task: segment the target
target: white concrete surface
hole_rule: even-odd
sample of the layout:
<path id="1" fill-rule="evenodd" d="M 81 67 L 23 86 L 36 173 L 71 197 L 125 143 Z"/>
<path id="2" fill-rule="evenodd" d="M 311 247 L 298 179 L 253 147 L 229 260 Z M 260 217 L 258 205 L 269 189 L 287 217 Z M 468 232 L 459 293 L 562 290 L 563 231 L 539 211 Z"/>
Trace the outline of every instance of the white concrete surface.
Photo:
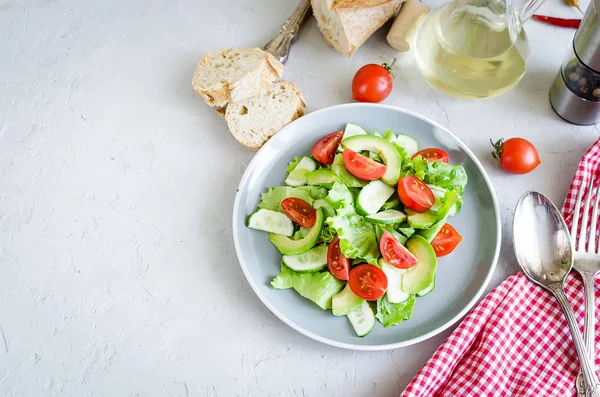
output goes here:
<path id="1" fill-rule="evenodd" d="M 375 353 L 346 351 L 319 344 L 293 331 L 272 315 L 252 293 L 238 265 L 231 239 L 231 211 L 236 185 L 253 154 L 236 144 L 221 118 L 205 106 L 189 85 L 195 65 L 205 52 L 225 47 L 259 46 L 270 39 L 295 5 L 296 0 L 150 1 L 0 0 L 0 397 L 67 396 L 397 396 L 449 332 L 409 348 Z M 449 127 L 467 143 L 483 161 L 494 182 L 501 203 L 505 228 L 503 253 L 490 289 L 516 270 L 509 237 L 512 210 L 519 196 L 528 189 L 540 190 L 561 203 L 581 154 L 598 136 L 598 128 L 570 126 L 552 113 L 547 100 L 548 88 L 568 48 L 573 31 L 529 21 L 526 27 L 532 46 L 531 67 L 523 81 L 511 93 L 485 102 L 457 101 L 431 90 L 411 63 L 411 54 L 400 55 L 393 93 L 385 102 L 420 112 Z M 384 41 L 385 31 L 378 32 L 350 60 L 327 48 L 312 18 L 304 27 L 286 66 L 286 78 L 298 83 L 308 102 L 308 111 L 350 101 L 350 81 L 355 71 L 365 63 L 386 61 L 396 54 Z M 524 136 L 537 144 L 543 163 L 533 174 L 513 177 L 498 170 L 490 158 L 489 138 Z M 554 0 L 541 8 L 547 14 L 576 18 L 576 10 Z"/>

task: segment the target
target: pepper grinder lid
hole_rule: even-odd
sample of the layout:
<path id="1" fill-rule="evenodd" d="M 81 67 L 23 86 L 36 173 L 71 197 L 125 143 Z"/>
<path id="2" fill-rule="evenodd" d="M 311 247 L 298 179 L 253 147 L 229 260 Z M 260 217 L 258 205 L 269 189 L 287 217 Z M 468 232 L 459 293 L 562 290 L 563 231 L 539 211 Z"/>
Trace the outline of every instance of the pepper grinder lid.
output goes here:
<path id="1" fill-rule="evenodd" d="M 600 72 L 600 0 L 593 0 L 589 5 L 584 16 L 581 24 L 575 35 L 573 43 L 575 53 L 582 63 L 595 71 Z"/>

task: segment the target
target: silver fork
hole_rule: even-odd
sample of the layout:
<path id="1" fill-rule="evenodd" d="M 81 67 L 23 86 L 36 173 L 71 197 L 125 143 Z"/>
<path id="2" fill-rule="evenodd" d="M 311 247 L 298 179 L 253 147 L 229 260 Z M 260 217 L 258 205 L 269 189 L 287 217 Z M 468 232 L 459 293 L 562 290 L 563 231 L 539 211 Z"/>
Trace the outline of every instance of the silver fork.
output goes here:
<path id="1" fill-rule="evenodd" d="M 596 239 L 597 229 L 597 222 L 600 198 L 600 182 L 596 190 L 596 194 L 593 206 L 592 218 L 589 227 L 589 237 L 587 234 L 589 211 L 593 194 L 592 195 L 594 180 L 592 176 L 588 189 L 588 193 L 585 202 L 581 226 L 578 234 L 579 215 L 584 194 L 586 190 L 586 186 L 580 186 L 573 216 L 571 230 L 570 234 L 575 248 L 573 268 L 581 275 L 584 284 L 585 304 L 584 339 L 588 354 L 594 366 L 595 360 L 595 309 L 594 280 L 595 276 L 600 270 L 600 254 L 596 252 L 600 245 L 600 240 Z M 580 370 L 576 383 L 579 396 L 585 396 L 585 389 L 581 371 Z"/>

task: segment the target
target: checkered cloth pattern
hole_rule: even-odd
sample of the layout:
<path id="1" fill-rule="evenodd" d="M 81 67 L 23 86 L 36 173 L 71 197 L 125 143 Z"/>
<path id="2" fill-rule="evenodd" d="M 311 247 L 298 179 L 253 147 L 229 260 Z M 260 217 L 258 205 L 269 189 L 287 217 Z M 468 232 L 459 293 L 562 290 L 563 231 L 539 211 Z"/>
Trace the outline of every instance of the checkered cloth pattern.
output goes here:
<path id="1" fill-rule="evenodd" d="M 579 363 L 566 320 L 555 298 L 548 292 L 528 281 L 523 272 L 511 276 L 486 296 L 465 318 L 412 380 L 400 397 L 541 396 L 576 396 L 575 382 L 579 369 Z M 563 207 L 563 214 L 569 226 L 580 186 L 600 177 L 600 138 L 586 153 L 581 160 Z M 583 333 L 584 305 L 583 285 L 580 278 L 572 272 L 566 280 L 565 289 Z M 596 332 L 596 351 L 600 351 L 600 334 Z M 596 302 L 600 302 L 600 290 L 596 287 Z M 600 355 L 596 356 L 596 365 L 600 365 Z M 600 323 L 599 310 L 595 318 Z"/>

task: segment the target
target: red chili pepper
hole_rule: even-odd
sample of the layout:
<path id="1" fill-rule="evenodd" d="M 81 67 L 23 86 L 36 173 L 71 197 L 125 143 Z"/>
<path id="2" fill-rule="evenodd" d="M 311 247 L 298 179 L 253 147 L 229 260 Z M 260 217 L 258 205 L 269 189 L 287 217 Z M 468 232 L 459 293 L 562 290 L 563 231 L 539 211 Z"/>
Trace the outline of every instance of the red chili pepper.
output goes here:
<path id="1" fill-rule="evenodd" d="M 533 18 L 540 21 L 545 22 L 552 25 L 570 28 L 575 28 L 575 29 L 579 28 L 581 21 L 580 19 L 566 19 L 546 16 L 540 15 L 533 15 Z"/>

